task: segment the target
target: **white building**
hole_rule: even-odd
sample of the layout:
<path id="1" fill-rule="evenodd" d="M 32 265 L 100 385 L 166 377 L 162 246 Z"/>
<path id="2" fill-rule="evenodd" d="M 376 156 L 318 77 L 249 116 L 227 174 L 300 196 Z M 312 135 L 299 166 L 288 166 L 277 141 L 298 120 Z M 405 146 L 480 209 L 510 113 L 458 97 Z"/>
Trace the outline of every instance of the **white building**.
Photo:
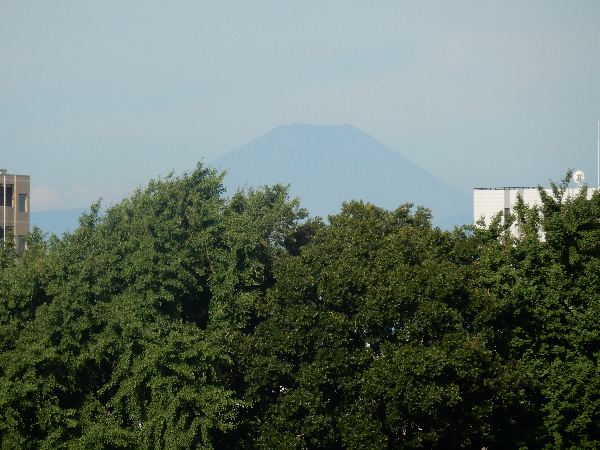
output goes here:
<path id="1" fill-rule="evenodd" d="M 541 205 L 541 199 L 539 191 L 537 187 L 501 187 L 497 188 L 475 188 L 474 193 L 474 223 L 483 218 L 487 227 L 499 212 L 507 213 L 515 213 L 514 208 L 517 202 L 517 195 L 521 195 L 525 204 L 531 207 L 535 205 Z M 564 197 L 574 197 L 578 195 L 580 188 L 568 188 L 565 192 Z M 588 189 L 587 198 L 591 198 L 595 189 Z M 551 189 L 545 189 L 546 194 L 553 196 Z"/>

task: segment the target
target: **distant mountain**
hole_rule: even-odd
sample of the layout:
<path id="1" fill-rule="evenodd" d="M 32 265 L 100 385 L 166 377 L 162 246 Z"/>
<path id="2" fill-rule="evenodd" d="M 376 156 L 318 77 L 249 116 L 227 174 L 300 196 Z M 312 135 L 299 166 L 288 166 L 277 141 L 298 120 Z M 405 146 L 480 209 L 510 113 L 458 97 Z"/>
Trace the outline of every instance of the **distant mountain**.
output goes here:
<path id="1" fill-rule="evenodd" d="M 336 126 L 319 126 L 304 124 L 278 127 L 252 142 L 211 162 L 210 166 L 229 172 L 224 181 L 230 195 L 240 186 L 256 187 L 278 183 L 291 184 L 290 195 L 301 199 L 301 204 L 313 216 L 317 215 L 325 218 L 340 211 L 342 202 L 354 199 L 361 199 L 389 209 L 394 209 L 407 202 L 428 207 L 432 210 L 434 224 L 444 229 L 473 222 L 473 202 L 470 197 L 451 187 L 392 150 L 366 133 L 350 125 Z M 66 230 L 74 231 L 79 225 L 78 220 L 86 208 L 69 210 L 57 210 L 31 213 L 31 226 L 36 225 L 46 232 L 61 237 Z"/>
<path id="2" fill-rule="evenodd" d="M 257 187 L 279 183 L 291 184 L 290 195 L 301 199 L 301 205 L 306 208 L 312 216 L 317 215 L 325 218 L 340 211 L 342 202 L 360 199 L 388 209 L 395 209 L 400 205 L 409 202 L 432 209 L 434 224 L 443 228 L 450 228 L 472 222 L 473 212 L 472 199 L 427 172 L 364 132 L 348 124 L 340 126 L 319 126 L 304 124 L 277 127 L 256 140 L 212 161 L 211 166 L 228 172 L 224 182 L 230 194 L 241 186 Z"/>
<path id="3" fill-rule="evenodd" d="M 44 232 L 50 235 L 55 233 L 58 237 L 62 237 L 63 233 L 68 230 L 72 232 L 80 226 L 78 220 L 83 212 L 89 211 L 89 208 L 79 208 L 81 209 L 65 210 L 57 210 L 34 212 L 36 211 L 30 213 L 30 219 L 31 229 L 35 224 Z"/>

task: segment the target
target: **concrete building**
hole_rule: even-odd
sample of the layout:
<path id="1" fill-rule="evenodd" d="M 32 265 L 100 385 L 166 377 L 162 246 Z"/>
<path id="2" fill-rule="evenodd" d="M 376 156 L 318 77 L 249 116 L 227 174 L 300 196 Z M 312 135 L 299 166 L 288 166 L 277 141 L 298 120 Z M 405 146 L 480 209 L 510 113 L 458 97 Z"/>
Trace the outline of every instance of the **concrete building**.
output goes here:
<path id="1" fill-rule="evenodd" d="M 500 187 L 496 188 L 475 188 L 474 193 L 474 221 L 475 223 L 483 217 L 487 227 L 498 213 L 515 213 L 514 208 L 517 202 L 517 195 L 521 195 L 525 204 L 531 207 L 535 205 L 541 205 L 541 199 L 539 191 L 537 187 Z M 579 188 L 568 188 L 565 192 L 564 197 L 576 197 L 579 193 Z M 595 190 L 590 188 L 587 194 L 589 200 Z M 545 189 L 546 194 L 553 196 L 551 189 Z M 513 232 L 517 232 L 517 226 L 515 223 Z"/>
<path id="2" fill-rule="evenodd" d="M 16 175 L 8 174 L 6 170 L 0 168 L 0 238 L 5 240 L 7 233 L 12 232 L 15 238 L 15 243 L 19 251 L 23 251 L 25 248 L 24 236 L 29 232 L 30 222 L 30 179 L 29 175 Z"/>

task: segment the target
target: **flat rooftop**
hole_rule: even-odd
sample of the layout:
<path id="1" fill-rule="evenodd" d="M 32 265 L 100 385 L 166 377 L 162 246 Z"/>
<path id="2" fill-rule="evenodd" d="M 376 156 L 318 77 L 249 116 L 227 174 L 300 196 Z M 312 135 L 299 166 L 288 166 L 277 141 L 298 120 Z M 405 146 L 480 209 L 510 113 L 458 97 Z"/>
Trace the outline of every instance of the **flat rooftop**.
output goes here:
<path id="1" fill-rule="evenodd" d="M 476 190 L 515 190 L 534 189 L 538 189 L 538 187 L 481 187 L 479 188 L 473 188 Z"/>

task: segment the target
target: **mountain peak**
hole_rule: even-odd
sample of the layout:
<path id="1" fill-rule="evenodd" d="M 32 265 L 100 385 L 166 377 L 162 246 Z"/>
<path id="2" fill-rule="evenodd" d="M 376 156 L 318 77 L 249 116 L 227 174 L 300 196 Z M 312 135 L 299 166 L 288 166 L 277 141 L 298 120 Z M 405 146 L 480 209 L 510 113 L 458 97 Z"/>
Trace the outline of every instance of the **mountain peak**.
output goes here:
<path id="1" fill-rule="evenodd" d="M 349 124 L 333 125 L 291 124 L 277 127 L 255 140 L 213 161 L 212 165 L 227 172 L 224 183 L 230 192 L 246 185 L 255 187 L 279 183 L 289 185 L 291 197 L 299 196 L 303 207 L 307 208 L 310 214 L 325 217 L 339 212 L 342 202 L 361 199 L 389 209 L 394 209 L 406 202 L 431 208 L 434 218 L 434 224 L 441 224 L 455 214 L 464 213 L 456 224 L 469 223 L 472 209 L 471 201 L 465 194 L 451 187 L 392 150 L 365 132 Z"/>

